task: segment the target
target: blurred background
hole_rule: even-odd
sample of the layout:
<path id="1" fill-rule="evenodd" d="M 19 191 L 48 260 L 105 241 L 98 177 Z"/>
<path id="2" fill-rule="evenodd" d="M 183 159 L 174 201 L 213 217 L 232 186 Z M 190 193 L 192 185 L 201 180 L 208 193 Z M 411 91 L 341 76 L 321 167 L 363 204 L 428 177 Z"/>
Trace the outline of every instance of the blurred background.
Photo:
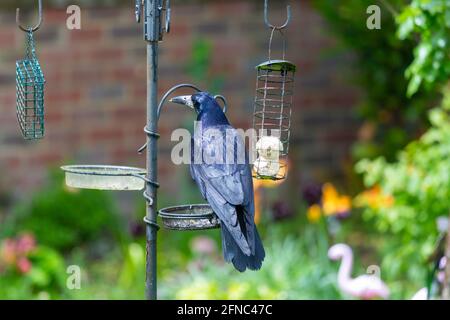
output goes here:
<path id="1" fill-rule="evenodd" d="M 292 0 L 270 2 L 270 16 L 274 23 L 285 21 L 285 4 L 291 4 L 293 19 L 285 33 L 288 46 L 286 58 L 297 65 L 288 178 L 278 183 L 255 181 L 256 217 L 268 255 L 261 271 L 240 274 L 222 261 L 218 230 L 190 233 L 163 231 L 159 235 L 159 297 L 171 299 L 336 299 L 359 298 L 345 293 L 337 283 L 338 264 L 327 257 L 328 248 L 336 242 L 346 242 L 356 253 L 352 277 L 366 273 L 368 266 L 376 266 L 393 299 L 408 299 L 422 287 L 439 297 L 443 285 L 434 279 L 436 266 L 445 251 L 446 218 L 450 211 L 450 140 L 446 88 L 450 71 L 449 50 L 450 7 L 443 1 L 375 1 L 380 13 L 380 29 L 368 29 L 367 20 L 373 13 L 367 11 L 373 1 Z M 1 1 L 0 16 L 0 299 L 142 299 L 144 295 L 145 238 L 144 227 L 145 204 L 141 194 L 76 190 L 65 187 L 61 164 L 100 164 L 145 167 L 145 157 L 136 151 L 145 142 L 146 54 L 141 25 L 136 24 L 131 1 L 44 1 L 44 24 L 35 35 L 37 52 L 46 79 L 45 104 L 46 136 L 42 141 L 28 142 L 22 138 L 16 118 L 15 61 L 25 55 L 25 34 L 15 25 L 15 8 L 21 6 L 24 23 L 36 20 L 37 1 Z M 160 46 L 160 96 L 176 83 L 193 83 L 214 94 L 223 94 L 229 102 L 229 118 L 235 127 L 251 128 L 256 75 L 255 66 L 267 60 L 270 32 L 263 23 L 263 0 L 172 1 L 172 28 Z M 203 202 L 186 165 L 176 166 L 170 161 L 172 129 L 193 127 L 193 115 L 167 104 L 159 124 L 159 207 Z M 69 30 L 66 26 L 68 4 L 81 7 L 81 30 Z M 73 265 L 81 267 L 81 290 L 67 288 L 67 267 Z M 282 40 L 275 35 L 272 57 L 281 56 Z"/>

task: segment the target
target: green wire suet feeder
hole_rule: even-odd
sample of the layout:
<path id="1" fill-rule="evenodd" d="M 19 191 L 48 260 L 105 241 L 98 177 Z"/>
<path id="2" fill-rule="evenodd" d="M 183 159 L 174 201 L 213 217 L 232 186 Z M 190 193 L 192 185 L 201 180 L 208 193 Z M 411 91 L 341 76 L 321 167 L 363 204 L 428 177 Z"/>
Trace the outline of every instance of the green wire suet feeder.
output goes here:
<path id="1" fill-rule="evenodd" d="M 20 29 L 26 32 L 26 53 L 25 58 L 16 62 L 16 102 L 17 116 L 20 128 L 24 138 L 28 140 L 33 140 L 43 138 L 44 134 L 44 97 L 45 79 L 39 62 L 36 55 L 35 45 L 33 33 L 38 30 L 42 22 L 42 5 L 41 0 L 39 0 L 39 23 L 35 27 L 29 28 L 25 28 L 20 25 L 19 18 L 19 8 L 16 16 L 17 23 Z"/>
<path id="2" fill-rule="evenodd" d="M 291 123 L 292 106 L 293 102 L 294 80 L 296 66 L 285 59 L 285 42 L 283 37 L 283 58 L 280 60 L 271 60 L 271 48 L 274 32 L 277 31 L 283 36 L 282 30 L 289 24 L 291 17 L 290 6 L 287 7 L 288 17 L 284 25 L 280 26 L 274 26 L 268 22 L 268 4 L 265 0 L 265 22 L 268 27 L 272 29 L 269 45 L 269 60 L 257 66 L 257 75 L 256 92 L 254 106 L 253 126 L 256 133 L 256 144 L 255 146 L 257 157 L 253 164 L 253 175 L 255 179 L 272 180 L 278 180 L 285 179 L 287 174 L 288 155 Z"/>

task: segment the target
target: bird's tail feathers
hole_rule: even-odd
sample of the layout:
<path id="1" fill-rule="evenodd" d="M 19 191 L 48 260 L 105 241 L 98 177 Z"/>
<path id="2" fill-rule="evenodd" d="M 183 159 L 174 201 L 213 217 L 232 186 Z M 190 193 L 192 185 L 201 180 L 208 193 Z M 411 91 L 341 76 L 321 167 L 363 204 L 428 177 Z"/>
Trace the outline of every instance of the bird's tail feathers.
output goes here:
<path id="1" fill-rule="evenodd" d="M 259 270 L 265 257 L 265 252 L 260 238 L 257 230 L 255 225 L 254 227 L 255 237 L 255 250 L 254 254 L 249 255 L 245 255 L 240 248 L 226 227 L 221 227 L 222 233 L 222 243 L 223 255 L 226 262 L 231 262 L 238 271 L 243 272 L 247 269 L 254 270 Z"/>

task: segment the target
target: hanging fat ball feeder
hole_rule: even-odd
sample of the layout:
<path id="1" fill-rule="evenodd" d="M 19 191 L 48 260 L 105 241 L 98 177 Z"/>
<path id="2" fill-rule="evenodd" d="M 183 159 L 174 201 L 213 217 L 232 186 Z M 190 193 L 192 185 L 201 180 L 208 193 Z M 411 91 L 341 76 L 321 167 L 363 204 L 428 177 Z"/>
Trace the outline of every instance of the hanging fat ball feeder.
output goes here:
<path id="1" fill-rule="evenodd" d="M 39 62 L 36 55 L 35 45 L 33 33 L 39 29 L 42 22 L 42 2 L 39 0 L 39 21 L 36 26 L 27 28 L 23 27 L 20 23 L 20 9 L 18 8 L 16 14 L 16 21 L 20 29 L 26 33 L 26 53 L 25 58 L 16 62 L 16 108 L 19 125 L 24 138 L 28 140 L 33 140 L 43 138 L 44 134 L 44 97 L 45 79 Z"/>
<path id="2" fill-rule="evenodd" d="M 257 66 L 257 75 L 256 92 L 254 104 L 254 109 L 253 126 L 256 132 L 256 147 L 257 157 L 253 165 L 253 176 L 258 179 L 280 180 L 286 178 L 287 168 L 291 121 L 291 113 L 293 101 L 294 79 L 296 68 L 294 64 L 285 59 L 285 45 L 284 36 L 282 31 L 289 24 L 291 17 L 290 5 L 287 9 L 288 18 L 283 26 L 274 26 L 268 22 L 268 1 L 265 2 L 265 22 L 268 27 L 272 29 L 269 45 L 269 60 Z M 271 48 L 273 37 L 276 30 L 283 36 L 283 58 L 280 60 L 271 60 Z"/>

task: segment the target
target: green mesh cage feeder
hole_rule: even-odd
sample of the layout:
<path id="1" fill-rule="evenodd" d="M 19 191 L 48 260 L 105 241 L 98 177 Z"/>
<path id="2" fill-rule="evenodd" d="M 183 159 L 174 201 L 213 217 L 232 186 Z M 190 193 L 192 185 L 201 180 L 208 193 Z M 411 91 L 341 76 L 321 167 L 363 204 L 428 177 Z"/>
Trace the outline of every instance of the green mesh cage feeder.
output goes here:
<path id="1" fill-rule="evenodd" d="M 27 34 L 27 52 L 25 58 L 16 62 L 16 98 L 17 116 L 20 128 L 24 138 L 30 140 L 43 138 L 44 134 L 44 97 L 45 79 L 39 62 L 36 56 L 34 43 L 33 32 L 30 30 Z"/>

